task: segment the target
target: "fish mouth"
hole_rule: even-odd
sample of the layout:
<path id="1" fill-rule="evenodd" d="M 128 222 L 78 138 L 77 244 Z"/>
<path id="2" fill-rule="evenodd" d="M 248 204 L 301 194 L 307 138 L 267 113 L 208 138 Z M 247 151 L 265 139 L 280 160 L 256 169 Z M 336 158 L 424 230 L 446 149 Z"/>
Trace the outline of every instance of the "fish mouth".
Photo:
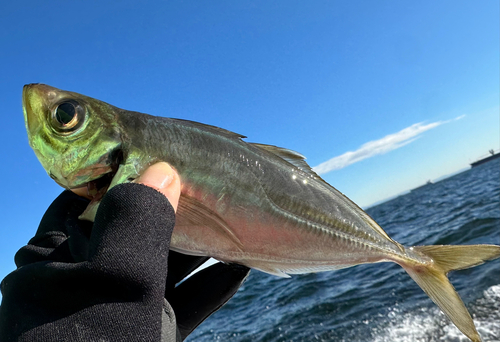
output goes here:
<path id="1" fill-rule="evenodd" d="M 91 181 L 86 184 L 85 188 L 87 192 L 87 197 L 93 202 L 99 202 L 106 193 L 116 173 L 112 171 L 96 179 Z"/>
<path id="2" fill-rule="evenodd" d="M 117 150 L 112 153 L 110 157 L 112 161 L 110 164 L 110 171 L 109 171 L 94 179 L 77 187 L 70 189 L 76 194 L 91 200 L 91 203 L 95 203 L 99 202 L 103 198 L 112 182 L 117 172 L 119 167 L 122 163 L 124 158 L 122 150 Z"/>

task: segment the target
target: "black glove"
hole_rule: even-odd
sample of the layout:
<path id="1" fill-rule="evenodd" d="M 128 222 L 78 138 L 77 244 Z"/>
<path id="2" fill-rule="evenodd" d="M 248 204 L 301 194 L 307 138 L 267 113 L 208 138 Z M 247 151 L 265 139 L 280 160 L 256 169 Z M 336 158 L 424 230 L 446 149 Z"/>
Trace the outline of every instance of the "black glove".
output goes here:
<path id="1" fill-rule="evenodd" d="M 249 268 L 236 265 L 217 264 L 196 274 L 175 288 L 175 284 L 208 258 L 187 256 L 169 251 L 170 239 L 175 220 L 174 211 L 166 197 L 152 188 L 138 184 L 122 184 L 111 189 L 102 200 L 94 224 L 77 219 L 89 202 L 69 191 L 63 192 L 51 205 L 43 217 L 35 237 L 15 255 L 15 259 L 18 269 L 8 275 L 1 284 L 3 298 L 0 308 L 0 341 L 181 341 L 204 320 L 232 297 L 248 274 Z"/>

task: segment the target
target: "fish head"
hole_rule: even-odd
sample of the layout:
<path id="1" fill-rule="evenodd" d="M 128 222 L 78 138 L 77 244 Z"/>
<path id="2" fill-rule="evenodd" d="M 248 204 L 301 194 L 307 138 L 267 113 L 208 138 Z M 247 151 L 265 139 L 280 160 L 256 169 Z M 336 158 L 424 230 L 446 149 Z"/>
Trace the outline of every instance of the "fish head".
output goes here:
<path id="1" fill-rule="evenodd" d="M 43 84 L 30 84 L 23 87 L 23 110 L 29 143 L 47 173 L 62 187 L 69 189 L 87 186 L 92 182 L 116 172 L 122 154 L 120 149 L 123 139 L 116 117 L 119 109 L 101 101 L 76 93 L 65 91 Z"/>

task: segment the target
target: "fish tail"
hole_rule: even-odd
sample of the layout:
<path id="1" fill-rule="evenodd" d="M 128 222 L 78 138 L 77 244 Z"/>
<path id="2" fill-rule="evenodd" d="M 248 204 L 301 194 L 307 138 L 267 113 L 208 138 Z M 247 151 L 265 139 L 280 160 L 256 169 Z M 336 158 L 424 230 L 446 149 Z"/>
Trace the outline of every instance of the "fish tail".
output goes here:
<path id="1" fill-rule="evenodd" d="M 458 328 L 461 331 L 474 342 L 480 342 L 481 339 L 474 325 L 473 321 L 462 300 L 447 277 L 447 273 L 454 270 L 464 269 L 482 264 L 487 260 L 494 259 L 500 256 L 500 246 L 492 245 L 484 245 L 450 246 L 436 245 L 434 246 L 421 246 L 413 247 L 411 250 L 417 253 L 431 258 L 432 262 L 428 264 L 421 264 L 409 263 L 401 264 L 408 274 L 413 278 L 429 297 L 433 300 Z"/>

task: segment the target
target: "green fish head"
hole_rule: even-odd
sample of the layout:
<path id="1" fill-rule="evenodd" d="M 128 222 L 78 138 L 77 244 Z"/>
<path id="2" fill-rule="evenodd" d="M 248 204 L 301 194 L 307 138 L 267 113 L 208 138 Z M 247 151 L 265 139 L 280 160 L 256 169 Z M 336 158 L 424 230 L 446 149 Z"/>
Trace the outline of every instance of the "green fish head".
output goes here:
<path id="1" fill-rule="evenodd" d="M 60 90 L 56 88 L 41 84 L 24 85 L 23 94 L 23 106 L 25 122 L 30 145 L 49 176 L 62 186 L 68 189 L 85 186 L 90 182 L 116 171 L 121 157 L 122 134 L 117 123 L 116 115 L 119 109 L 108 104 L 76 93 Z"/>

